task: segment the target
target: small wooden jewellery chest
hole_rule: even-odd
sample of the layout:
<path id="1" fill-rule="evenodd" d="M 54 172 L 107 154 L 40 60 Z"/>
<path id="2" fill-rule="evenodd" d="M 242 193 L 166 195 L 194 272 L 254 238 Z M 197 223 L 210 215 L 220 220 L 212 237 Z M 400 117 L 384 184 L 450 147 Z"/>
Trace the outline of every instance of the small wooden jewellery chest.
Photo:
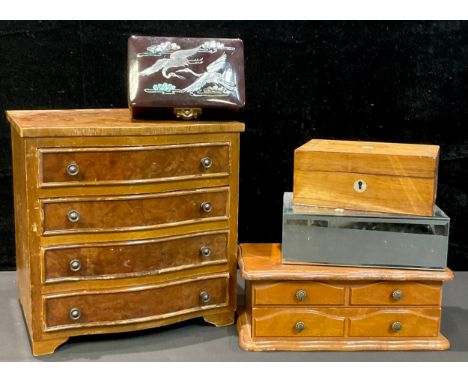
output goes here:
<path id="1" fill-rule="evenodd" d="M 440 332 L 442 282 L 453 279 L 453 274 L 449 269 L 439 272 L 425 271 L 282 264 L 280 244 L 241 244 L 240 249 L 239 264 L 241 275 L 246 281 L 246 307 L 241 312 L 237 323 L 241 349 L 252 351 L 275 350 L 297 350 L 301 351 L 324 350 L 444 350 L 449 348 L 449 342 Z"/>
<path id="2" fill-rule="evenodd" d="M 245 128 L 241 122 L 132 122 L 129 109 L 104 109 L 99 110 L 15 111 L 8 112 L 12 133 L 15 209 L 17 277 L 21 304 L 35 356 L 51 353 L 71 336 L 128 331 L 160 326 L 198 317 L 216 325 L 233 324 L 236 305 L 236 276 L 239 134 Z"/>
<path id="3" fill-rule="evenodd" d="M 314 139 L 295 150 L 294 163 L 294 183 L 293 188 L 294 204 L 298 204 L 345 209 L 391 213 L 432 216 L 436 195 L 439 146 L 427 145 L 347 141 L 319 140 Z"/>

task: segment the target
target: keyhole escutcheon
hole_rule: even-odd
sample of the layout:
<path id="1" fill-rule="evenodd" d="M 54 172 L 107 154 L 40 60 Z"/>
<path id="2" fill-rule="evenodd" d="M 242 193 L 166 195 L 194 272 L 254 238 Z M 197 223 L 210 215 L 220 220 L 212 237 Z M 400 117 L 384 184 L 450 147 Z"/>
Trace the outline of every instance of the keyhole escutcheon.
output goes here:
<path id="1" fill-rule="evenodd" d="M 354 182 L 354 190 L 357 192 L 361 193 L 367 190 L 367 184 L 363 179 L 359 179 Z"/>

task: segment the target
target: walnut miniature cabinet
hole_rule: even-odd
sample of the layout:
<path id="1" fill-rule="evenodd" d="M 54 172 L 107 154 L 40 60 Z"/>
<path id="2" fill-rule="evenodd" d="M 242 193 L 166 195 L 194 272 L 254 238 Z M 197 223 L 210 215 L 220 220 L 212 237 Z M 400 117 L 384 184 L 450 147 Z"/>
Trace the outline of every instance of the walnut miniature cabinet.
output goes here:
<path id="1" fill-rule="evenodd" d="M 425 271 L 372 268 L 342 267 L 282 264 L 280 244 L 241 244 L 240 249 L 239 264 L 241 275 L 246 281 L 246 305 L 237 322 L 241 348 L 252 351 L 273 350 L 423 350 L 443 350 L 449 348 L 449 342 L 440 332 L 442 283 L 454 277 L 449 268 L 444 271 Z"/>
<path id="2" fill-rule="evenodd" d="M 166 122 L 132 121 L 128 109 L 98 110 L 12 111 L 7 113 L 12 129 L 16 237 L 17 277 L 21 304 L 35 356 L 51 353 L 71 336 L 137 330 L 165 325 L 200 316 L 216 326 L 233 324 L 236 305 L 236 266 L 238 187 L 239 135 L 244 129 L 244 124 L 236 122 Z"/>

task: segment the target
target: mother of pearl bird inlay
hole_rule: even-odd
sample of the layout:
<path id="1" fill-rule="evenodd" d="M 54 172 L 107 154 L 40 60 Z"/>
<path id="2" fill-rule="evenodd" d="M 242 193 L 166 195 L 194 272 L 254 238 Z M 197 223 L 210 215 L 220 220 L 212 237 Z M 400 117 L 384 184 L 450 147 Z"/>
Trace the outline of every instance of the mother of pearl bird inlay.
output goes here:
<path id="1" fill-rule="evenodd" d="M 166 42 L 148 47 L 146 52 L 138 54 L 139 57 L 146 56 L 152 56 L 161 57 L 151 66 L 140 72 L 140 76 L 149 76 L 159 72 L 166 79 L 176 78 L 182 80 L 188 80 L 182 73 L 188 73 L 189 77 L 193 77 L 194 81 L 186 87 L 179 89 L 173 84 L 169 82 L 155 83 L 152 88 L 143 89 L 147 93 L 167 94 L 184 93 L 194 96 L 226 96 L 231 94 L 236 88 L 236 77 L 228 61 L 228 56 L 225 51 L 234 51 L 235 47 L 226 47 L 223 43 L 216 41 L 207 41 L 196 47 L 189 49 L 180 49 L 180 46 L 174 43 Z M 198 72 L 191 69 L 191 65 L 201 65 L 205 62 L 203 58 L 193 58 L 197 53 L 205 53 L 214 54 L 222 50 L 222 54 L 214 61 L 207 65 L 204 72 Z"/>

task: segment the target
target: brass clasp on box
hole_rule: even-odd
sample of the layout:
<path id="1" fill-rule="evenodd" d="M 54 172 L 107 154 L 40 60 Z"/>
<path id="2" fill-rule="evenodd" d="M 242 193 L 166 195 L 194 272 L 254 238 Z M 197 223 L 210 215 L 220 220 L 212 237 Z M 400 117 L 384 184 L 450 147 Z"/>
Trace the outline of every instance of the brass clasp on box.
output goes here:
<path id="1" fill-rule="evenodd" d="M 202 109 L 200 108 L 174 108 L 173 111 L 176 118 L 186 120 L 196 119 L 202 113 Z"/>

